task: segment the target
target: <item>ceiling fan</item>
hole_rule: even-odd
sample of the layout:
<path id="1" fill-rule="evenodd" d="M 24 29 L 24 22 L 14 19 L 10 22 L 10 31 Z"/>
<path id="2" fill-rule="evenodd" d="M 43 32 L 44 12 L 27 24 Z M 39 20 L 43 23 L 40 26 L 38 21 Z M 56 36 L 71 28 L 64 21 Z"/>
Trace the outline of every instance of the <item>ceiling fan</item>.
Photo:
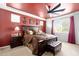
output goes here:
<path id="1" fill-rule="evenodd" d="M 51 7 L 47 5 L 46 6 L 47 11 L 48 9 L 47 13 L 52 13 L 61 12 L 65 10 L 65 8 L 61 9 L 57 9 L 61 6 L 61 3 L 57 4 L 56 6 L 51 9 L 50 10 Z"/>

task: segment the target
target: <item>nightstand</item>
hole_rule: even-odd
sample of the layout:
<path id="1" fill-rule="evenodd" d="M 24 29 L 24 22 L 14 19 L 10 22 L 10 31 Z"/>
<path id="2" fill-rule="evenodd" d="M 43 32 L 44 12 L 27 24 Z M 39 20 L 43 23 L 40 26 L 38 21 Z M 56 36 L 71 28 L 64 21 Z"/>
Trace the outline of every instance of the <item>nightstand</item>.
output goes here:
<path id="1" fill-rule="evenodd" d="M 22 38 L 21 36 L 14 36 L 11 38 L 10 47 L 12 48 L 23 45 Z"/>

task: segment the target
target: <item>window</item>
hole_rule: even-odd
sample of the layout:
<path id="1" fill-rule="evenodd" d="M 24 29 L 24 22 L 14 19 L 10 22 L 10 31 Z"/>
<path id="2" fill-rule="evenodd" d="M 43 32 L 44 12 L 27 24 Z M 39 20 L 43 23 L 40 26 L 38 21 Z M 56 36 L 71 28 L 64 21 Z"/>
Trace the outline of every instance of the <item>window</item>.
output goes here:
<path id="1" fill-rule="evenodd" d="M 40 21 L 40 25 L 43 26 L 43 21 Z"/>
<path id="2" fill-rule="evenodd" d="M 20 16 L 15 14 L 11 14 L 11 22 L 20 23 Z"/>
<path id="3" fill-rule="evenodd" d="M 61 32 L 64 32 L 65 33 L 69 31 L 69 25 L 70 21 L 67 17 L 67 20 L 66 18 L 64 19 L 59 20 L 61 19 L 57 20 L 55 20 L 53 25 L 54 29 L 55 34 L 57 32 L 63 33 Z"/>

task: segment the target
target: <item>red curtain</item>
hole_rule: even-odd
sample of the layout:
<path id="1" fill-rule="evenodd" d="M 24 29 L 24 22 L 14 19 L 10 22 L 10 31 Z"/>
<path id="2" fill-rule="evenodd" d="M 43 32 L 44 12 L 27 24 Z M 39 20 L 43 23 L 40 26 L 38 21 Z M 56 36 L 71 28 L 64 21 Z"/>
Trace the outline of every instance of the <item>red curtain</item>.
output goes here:
<path id="1" fill-rule="evenodd" d="M 74 20 L 74 16 L 71 16 L 70 19 L 70 27 L 69 31 L 68 42 L 71 43 L 75 44 L 75 31 Z"/>

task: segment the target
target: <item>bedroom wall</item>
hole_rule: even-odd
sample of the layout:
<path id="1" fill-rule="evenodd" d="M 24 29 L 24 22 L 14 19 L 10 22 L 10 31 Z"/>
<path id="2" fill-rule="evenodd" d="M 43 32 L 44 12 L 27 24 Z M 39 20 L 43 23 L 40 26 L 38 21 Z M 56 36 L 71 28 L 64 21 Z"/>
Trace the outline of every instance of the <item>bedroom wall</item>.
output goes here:
<path id="1" fill-rule="evenodd" d="M 18 26 L 18 25 L 22 25 L 22 23 L 24 19 L 24 17 L 26 18 L 26 20 L 28 20 L 33 17 L 24 16 L 25 15 L 17 14 L 18 13 L 10 12 L 11 11 L 3 10 L 3 9 L 0 9 L 0 47 L 2 47 L 2 46 L 6 46 L 10 44 L 10 40 L 11 40 L 11 34 L 16 26 Z M 20 19 L 20 23 L 13 23 L 11 22 L 11 13 L 19 15 L 22 18 Z M 44 23 L 43 23 L 43 29 L 42 29 L 44 32 L 46 32 L 46 21 L 44 21 Z M 39 19 L 34 18 L 36 21 L 37 22 L 34 26 L 39 25 Z M 30 22 L 29 21 L 26 23 L 26 25 L 30 25 Z M 31 25 L 33 25 L 32 23 Z M 37 23 L 38 23 L 38 24 Z"/>
<path id="2" fill-rule="evenodd" d="M 53 18 L 53 20 L 60 19 L 65 20 L 63 19 L 68 19 L 72 16 L 74 16 L 75 28 L 75 32 L 76 44 L 79 44 L 79 12 L 75 12 L 67 15 L 61 16 L 63 17 Z M 58 40 L 65 42 L 69 41 L 68 40 L 68 33 L 57 33 L 55 34 L 58 38 Z M 47 20 L 46 31 L 47 33 L 51 33 L 51 30 L 52 20 Z"/>
<path id="3" fill-rule="evenodd" d="M 46 21 L 46 33 L 51 34 L 52 24 L 52 20 L 48 19 Z"/>
<path id="4" fill-rule="evenodd" d="M 10 44 L 11 36 L 12 31 L 13 32 L 15 27 L 19 25 L 19 23 L 12 23 L 11 20 L 11 13 L 13 13 L 2 9 L 0 9 L 0 47 L 5 46 Z M 14 12 L 14 14 L 15 14 L 15 13 Z"/>
<path id="5" fill-rule="evenodd" d="M 10 44 L 10 39 L 11 37 L 10 38 L 11 28 L 12 30 L 11 25 L 10 16 L 10 12 L 3 10 L 0 9 L 0 47 L 3 46 Z"/>
<path id="6" fill-rule="evenodd" d="M 75 34 L 76 40 L 76 44 L 79 44 L 79 13 L 78 13 L 75 15 L 74 16 L 75 22 L 74 20 L 75 24 Z"/>

